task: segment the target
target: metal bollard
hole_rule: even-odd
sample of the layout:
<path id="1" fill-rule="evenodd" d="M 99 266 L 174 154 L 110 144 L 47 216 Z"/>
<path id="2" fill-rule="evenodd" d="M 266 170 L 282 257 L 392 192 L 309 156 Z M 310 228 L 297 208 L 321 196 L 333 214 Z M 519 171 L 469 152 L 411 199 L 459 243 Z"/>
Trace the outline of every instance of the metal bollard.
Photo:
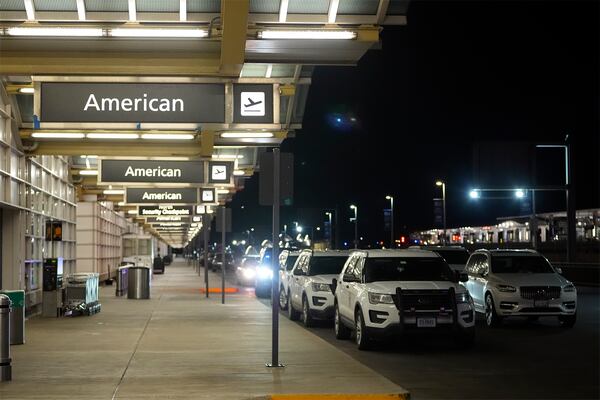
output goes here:
<path id="1" fill-rule="evenodd" d="M 10 381 L 12 378 L 12 372 L 10 352 L 10 320 L 11 302 L 8 296 L 0 294 L 0 382 L 5 381 Z"/>

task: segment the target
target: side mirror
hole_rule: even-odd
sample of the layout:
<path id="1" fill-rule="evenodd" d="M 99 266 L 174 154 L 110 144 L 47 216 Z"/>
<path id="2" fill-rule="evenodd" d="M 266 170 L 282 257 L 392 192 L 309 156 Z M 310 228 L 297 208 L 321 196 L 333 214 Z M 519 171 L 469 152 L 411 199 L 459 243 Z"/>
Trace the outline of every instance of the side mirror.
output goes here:
<path id="1" fill-rule="evenodd" d="M 350 274 L 344 274 L 343 279 L 344 282 L 359 282 L 359 281 L 354 275 Z"/>
<path id="2" fill-rule="evenodd" d="M 330 286 L 332 293 L 333 294 L 335 295 L 336 290 L 337 286 L 337 279 L 334 278 L 332 281 L 331 285 Z"/>
<path id="3" fill-rule="evenodd" d="M 469 279 L 468 274 L 464 272 L 459 272 L 458 274 L 458 278 L 459 282 L 467 282 Z"/>
<path id="4" fill-rule="evenodd" d="M 293 273 L 294 276 L 299 276 L 303 275 L 303 273 L 301 269 L 295 269 Z"/>
<path id="5" fill-rule="evenodd" d="M 562 275 L 563 273 L 562 268 L 560 267 L 555 267 L 555 270 L 557 273 Z"/>

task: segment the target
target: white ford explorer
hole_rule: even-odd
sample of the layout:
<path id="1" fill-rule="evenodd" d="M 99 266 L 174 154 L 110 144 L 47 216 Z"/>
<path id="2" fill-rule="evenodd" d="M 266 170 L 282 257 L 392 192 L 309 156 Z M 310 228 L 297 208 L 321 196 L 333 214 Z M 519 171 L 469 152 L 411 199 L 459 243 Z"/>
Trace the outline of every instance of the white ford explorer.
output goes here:
<path id="1" fill-rule="evenodd" d="M 314 319 L 331 319 L 333 315 L 333 297 L 331 286 L 333 279 L 337 277 L 341 271 L 349 254 L 347 251 L 321 251 L 303 250 L 298 257 L 294 266 L 288 288 L 288 315 L 290 319 L 295 320 L 301 316 L 303 322 L 307 327 L 313 324 Z"/>
<path id="2" fill-rule="evenodd" d="M 469 291 L 474 301 L 476 311 L 485 313 L 486 322 L 487 326 L 498 326 L 504 317 L 520 316 L 536 319 L 541 316 L 556 316 L 564 327 L 572 327 L 576 322 L 577 292 L 575 286 L 565 278 L 539 253 L 533 250 L 513 250 L 507 249 L 487 250 L 481 249 L 472 253 L 467 263 L 466 269 L 468 280 L 465 285 Z"/>
<path id="3" fill-rule="evenodd" d="M 368 349 L 373 339 L 387 337 L 411 331 L 416 332 L 446 332 L 454 337 L 459 344 L 467 346 L 474 342 L 475 318 L 472 300 L 467 291 L 459 282 L 467 280 L 465 275 L 451 270 L 446 261 L 434 252 L 419 250 L 371 250 L 351 252 L 342 272 L 333 284 L 335 296 L 334 323 L 336 339 L 348 339 L 353 330 L 358 349 Z"/>

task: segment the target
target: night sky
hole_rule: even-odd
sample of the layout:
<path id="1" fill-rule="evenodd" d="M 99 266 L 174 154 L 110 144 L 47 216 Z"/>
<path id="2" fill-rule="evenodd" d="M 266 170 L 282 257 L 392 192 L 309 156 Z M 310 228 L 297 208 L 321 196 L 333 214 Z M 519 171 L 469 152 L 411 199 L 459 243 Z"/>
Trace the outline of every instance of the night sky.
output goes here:
<path id="1" fill-rule="evenodd" d="M 350 204 L 359 206 L 359 234 L 369 243 L 390 238 L 383 230 L 383 208 L 390 206 L 385 194 L 394 195 L 396 233 L 433 227 L 433 198 L 442 196 L 434 182 L 437 178 L 447 181 L 447 227 L 492 224 L 497 217 L 524 214 L 529 206 L 513 199 L 469 201 L 467 192 L 474 184 L 473 147 L 476 143 L 495 141 L 563 142 L 567 133 L 573 138 L 573 166 L 577 208 L 600 207 L 599 195 L 598 124 L 600 8 L 598 2 L 518 1 L 485 1 L 451 2 L 413 1 L 408 11 L 408 25 L 383 27 L 381 49 L 369 51 L 355 67 L 317 67 L 313 78 L 302 128 L 293 139 L 285 140 L 282 150 L 295 153 L 295 194 L 293 207 L 282 207 L 282 224 L 297 221 L 306 226 L 322 226 L 325 209 L 338 208 L 342 242 L 353 239 Z M 234 231 L 239 232 L 255 226 L 259 238 L 268 236 L 271 222 L 270 208 L 258 205 L 258 176 L 254 176 L 232 202 Z M 550 151 L 539 154 L 536 178 L 538 184 L 561 184 L 564 175 L 560 154 Z M 493 176 L 482 184 L 490 187 L 520 178 L 506 161 L 503 165 L 490 163 L 482 173 Z M 537 194 L 537 212 L 565 210 L 564 193 L 545 193 Z M 502 149 L 505 161 L 512 159 L 511 149 Z"/>

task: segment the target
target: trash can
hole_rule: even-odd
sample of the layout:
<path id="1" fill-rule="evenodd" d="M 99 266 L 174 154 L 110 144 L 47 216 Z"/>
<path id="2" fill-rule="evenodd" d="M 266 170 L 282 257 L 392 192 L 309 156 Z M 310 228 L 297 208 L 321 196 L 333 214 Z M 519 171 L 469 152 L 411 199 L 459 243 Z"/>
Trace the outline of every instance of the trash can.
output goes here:
<path id="1" fill-rule="evenodd" d="M 150 299 L 150 279 L 151 271 L 149 267 L 143 266 L 133 266 L 129 267 L 128 276 L 128 299 Z"/>
<path id="2" fill-rule="evenodd" d="M 133 265 L 129 265 L 120 266 L 117 271 L 116 280 L 116 296 L 123 296 L 127 292 L 128 286 L 128 276 L 129 268 Z"/>
<path id="3" fill-rule="evenodd" d="M 12 310 L 10 314 L 10 345 L 20 344 L 24 344 L 25 340 L 24 338 L 25 326 L 25 290 L 3 290 L 5 291 L 0 291 L 0 293 L 8 296 L 11 302 L 11 306 Z"/>
<path id="4" fill-rule="evenodd" d="M 12 372 L 10 352 L 10 322 L 11 300 L 7 295 L 0 294 L 0 382 L 5 381 L 10 381 L 12 378 Z"/>

